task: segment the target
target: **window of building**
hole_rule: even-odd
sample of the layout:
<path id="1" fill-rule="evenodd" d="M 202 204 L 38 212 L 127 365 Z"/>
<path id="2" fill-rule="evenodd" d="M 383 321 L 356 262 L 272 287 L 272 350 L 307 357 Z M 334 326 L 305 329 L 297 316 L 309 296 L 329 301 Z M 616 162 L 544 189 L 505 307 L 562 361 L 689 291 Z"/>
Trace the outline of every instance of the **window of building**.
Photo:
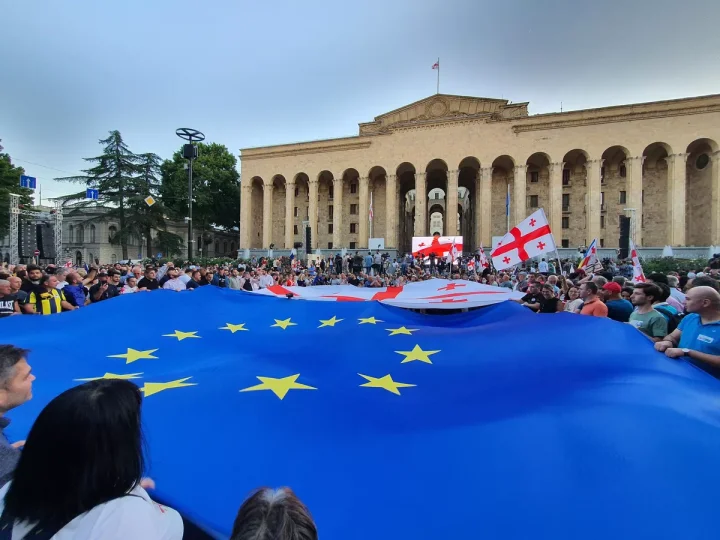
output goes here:
<path id="1" fill-rule="evenodd" d="M 570 201 L 570 194 L 563 194 L 562 197 L 562 210 L 565 211 L 569 211 Z"/>
<path id="2" fill-rule="evenodd" d="M 84 241 L 84 229 L 82 225 L 78 225 L 76 229 L 76 243 L 83 243 Z M 110 237 L 111 239 L 112 237 L 112 233 Z"/>
<path id="3" fill-rule="evenodd" d="M 201 250 L 202 244 L 202 240 L 200 236 L 198 236 L 197 239 L 196 246 L 196 250 Z"/>
<path id="4" fill-rule="evenodd" d="M 601 183 L 604 183 L 605 181 L 605 166 L 601 167 L 600 177 L 601 179 Z"/>
<path id="5" fill-rule="evenodd" d="M 564 170 L 563 168 L 562 179 L 562 185 L 567 187 L 570 183 L 570 169 L 566 168 Z"/>
<path id="6" fill-rule="evenodd" d="M 217 255 L 220 251 L 220 244 L 218 240 L 216 240 L 215 243 L 215 254 Z"/>
<path id="7" fill-rule="evenodd" d="M 298 207 L 294 207 L 294 217 L 298 217 Z"/>
<path id="8" fill-rule="evenodd" d="M 605 227 L 605 217 L 606 216 L 602 215 L 600 217 L 600 226 L 603 230 Z"/>
<path id="9" fill-rule="evenodd" d="M 350 193 L 353 194 L 357 193 L 357 183 L 353 182 L 350 185 Z"/>
<path id="10" fill-rule="evenodd" d="M 605 205 L 605 192 L 601 192 L 600 203 L 601 201 L 601 207 L 604 207 Z"/>
<path id="11" fill-rule="evenodd" d="M 644 195 L 644 190 L 642 190 L 641 195 L 641 201 L 644 205 L 645 200 Z"/>
<path id="12" fill-rule="evenodd" d="M 235 242 L 231 242 L 230 247 L 230 251 L 233 256 L 237 256 Z"/>
<path id="13" fill-rule="evenodd" d="M 356 223 L 351 223 L 350 226 L 350 233 L 352 234 L 356 233 L 357 225 Z"/>
<path id="14" fill-rule="evenodd" d="M 621 204 L 626 204 L 626 191 L 620 191 L 619 202 Z"/>
<path id="15" fill-rule="evenodd" d="M 294 235 L 298 235 L 298 225 L 294 225 L 293 228 Z"/>
<path id="16" fill-rule="evenodd" d="M 349 249 L 353 250 L 356 249 L 356 242 L 350 242 L 349 245 Z"/>
<path id="17" fill-rule="evenodd" d="M 602 237 L 600 240 L 600 246 L 601 248 L 604 247 L 604 240 Z"/>
<path id="18" fill-rule="evenodd" d="M 709 156 L 706 154 L 702 154 L 697 157 L 695 164 L 697 169 L 701 170 L 707 167 L 707 166 L 709 162 Z"/>
<path id="19" fill-rule="evenodd" d="M 295 196 L 296 198 L 299 194 L 299 188 L 297 185 L 295 188 Z"/>
<path id="20" fill-rule="evenodd" d="M 69 225 L 69 241 L 71 244 L 74 240 L 74 227 L 73 225 Z M 78 265 L 79 267 L 79 264 Z"/>
<path id="21" fill-rule="evenodd" d="M 94 224 L 91 224 L 90 229 L 90 243 L 95 243 L 96 241 L 96 228 Z"/>
<path id="22" fill-rule="evenodd" d="M 529 206 L 532 208 L 536 208 L 539 206 L 538 201 L 538 195 L 530 195 L 529 198 Z"/>
<path id="23" fill-rule="evenodd" d="M 530 174 L 530 182 L 533 183 L 538 183 L 539 179 L 539 172 L 537 171 L 532 171 Z"/>
<path id="24" fill-rule="evenodd" d="M 358 212 L 358 204 L 350 204 L 350 214 L 352 215 L 356 215 Z"/>
<path id="25" fill-rule="evenodd" d="M 331 223 L 329 224 L 328 225 L 328 234 L 332 234 L 333 232 L 333 224 Z"/>
<path id="26" fill-rule="evenodd" d="M 333 249 L 333 242 L 328 242 L 328 249 Z"/>
<path id="27" fill-rule="evenodd" d="M 565 229 L 569 229 L 569 217 L 562 217 L 562 228 Z"/>
<path id="28" fill-rule="evenodd" d="M 223 243 L 223 253 L 228 253 L 228 243 L 229 242 L 225 241 Z"/>
<path id="29" fill-rule="evenodd" d="M 334 197 L 334 186 L 331 184 L 330 183 L 329 190 L 329 199 L 333 199 Z"/>
<path id="30" fill-rule="evenodd" d="M 624 163 L 620 165 L 619 169 L 619 173 L 620 177 L 625 178 L 627 173 L 626 169 L 626 165 Z"/>
<path id="31" fill-rule="evenodd" d="M 569 246 L 569 240 L 567 239 L 562 239 L 561 242 L 561 246 L 564 248 L 568 248 Z"/>
<path id="32" fill-rule="evenodd" d="M 114 239 L 117 233 L 117 228 L 115 225 L 111 225 L 108 229 L 109 237 L 110 239 Z"/>
<path id="33" fill-rule="evenodd" d="M 329 219 L 333 219 L 334 212 L 334 208 L 333 205 L 329 205 L 328 208 L 328 215 Z"/>

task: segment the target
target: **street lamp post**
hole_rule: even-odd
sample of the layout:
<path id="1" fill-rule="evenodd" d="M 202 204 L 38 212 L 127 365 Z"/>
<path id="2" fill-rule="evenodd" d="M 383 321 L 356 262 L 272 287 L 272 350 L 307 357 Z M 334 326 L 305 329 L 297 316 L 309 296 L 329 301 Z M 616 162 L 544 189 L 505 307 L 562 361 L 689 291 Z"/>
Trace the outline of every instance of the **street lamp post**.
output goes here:
<path id="1" fill-rule="evenodd" d="M 193 194 L 193 186 L 192 182 L 193 168 L 193 160 L 197 158 L 197 147 L 192 143 L 202 141 L 206 138 L 203 133 L 197 130 L 189 128 L 180 128 L 176 130 L 176 134 L 181 138 L 189 142 L 183 146 L 183 157 L 189 160 L 188 171 L 188 215 L 187 219 L 188 223 L 188 261 L 192 261 L 193 252 L 192 248 L 193 240 L 192 210 Z"/>

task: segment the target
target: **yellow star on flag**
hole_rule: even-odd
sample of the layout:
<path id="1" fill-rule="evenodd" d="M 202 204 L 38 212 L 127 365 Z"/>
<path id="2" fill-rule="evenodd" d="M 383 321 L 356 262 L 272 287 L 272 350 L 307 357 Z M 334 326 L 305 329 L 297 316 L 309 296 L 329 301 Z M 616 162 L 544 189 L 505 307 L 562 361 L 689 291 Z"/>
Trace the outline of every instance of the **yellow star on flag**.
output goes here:
<path id="1" fill-rule="evenodd" d="M 143 373 L 122 374 L 106 373 L 100 377 L 85 378 L 73 379 L 76 381 L 91 381 L 103 379 L 119 379 L 123 380 L 138 379 Z"/>
<path id="2" fill-rule="evenodd" d="M 152 196 L 149 196 L 144 199 L 144 200 L 148 206 L 150 206 L 154 205 L 156 201 L 155 200 Z"/>
<path id="3" fill-rule="evenodd" d="M 181 341 L 188 338 L 200 338 L 200 336 L 195 335 L 198 331 L 188 332 L 184 332 L 176 330 L 171 334 L 166 334 L 162 337 L 174 337 Z"/>
<path id="4" fill-rule="evenodd" d="M 289 390 L 295 389 L 302 390 L 317 390 L 317 388 L 296 382 L 300 375 L 300 373 L 282 378 L 277 378 L 258 376 L 256 378 L 262 382 L 260 384 L 239 390 L 241 392 L 245 392 L 267 390 L 271 391 L 282 400 L 285 397 Z"/>
<path id="5" fill-rule="evenodd" d="M 234 324 L 228 323 L 227 322 L 225 327 L 218 328 L 224 330 L 230 330 L 233 334 L 237 331 L 249 331 L 249 329 L 245 328 L 244 327 L 246 323 Z"/>
<path id="6" fill-rule="evenodd" d="M 271 327 L 278 327 L 283 329 L 284 330 L 288 328 L 290 326 L 294 326 L 298 324 L 296 323 L 291 322 L 291 318 L 287 318 L 289 319 L 282 320 L 274 319 L 275 320 L 275 324 L 271 325 Z"/>
<path id="7" fill-rule="evenodd" d="M 398 382 L 394 381 L 389 374 L 380 378 L 376 378 L 359 373 L 357 374 L 369 381 L 360 385 L 362 387 L 381 388 L 397 395 L 401 395 L 399 389 L 399 388 L 414 387 L 417 385 Z"/>
<path id="8" fill-rule="evenodd" d="M 383 320 L 377 319 L 373 316 L 374 317 L 364 318 L 359 318 L 359 323 L 357 324 L 376 324 L 380 322 L 384 322 Z"/>
<path id="9" fill-rule="evenodd" d="M 442 351 L 438 350 L 423 350 L 419 345 L 415 345 L 415 347 L 410 351 L 394 351 L 398 354 L 404 355 L 405 359 L 400 363 L 405 363 L 413 361 L 421 361 L 426 363 L 433 364 L 429 357 L 434 354 Z"/>
<path id="10" fill-rule="evenodd" d="M 334 315 L 331 319 L 325 320 L 319 320 L 322 324 L 317 328 L 320 328 L 328 326 L 333 327 L 338 323 L 344 320 L 342 319 L 337 319 Z"/>
<path id="11" fill-rule="evenodd" d="M 412 335 L 412 331 L 413 332 L 417 331 L 417 329 L 409 329 L 403 326 L 399 327 L 401 328 L 392 329 L 388 328 L 389 329 L 385 329 L 390 332 L 389 336 L 398 335 Z"/>
<path id="12" fill-rule="evenodd" d="M 163 383 L 146 382 L 141 390 L 144 392 L 145 398 L 165 390 L 185 387 L 197 385 L 197 383 L 184 383 L 192 377 L 187 377 L 180 379 Z"/>
<path id="13" fill-rule="evenodd" d="M 157 357 L 151 354 L 155 352 L 159 349 L 153 349 L 141 351 L 130 348 L 128 348 L 125 354 L 110 355 L 107 357 L 114 358 L 122 358 L 126 359 L 126 364 L 134 362 L 140 359 L 157 359 Z"/>

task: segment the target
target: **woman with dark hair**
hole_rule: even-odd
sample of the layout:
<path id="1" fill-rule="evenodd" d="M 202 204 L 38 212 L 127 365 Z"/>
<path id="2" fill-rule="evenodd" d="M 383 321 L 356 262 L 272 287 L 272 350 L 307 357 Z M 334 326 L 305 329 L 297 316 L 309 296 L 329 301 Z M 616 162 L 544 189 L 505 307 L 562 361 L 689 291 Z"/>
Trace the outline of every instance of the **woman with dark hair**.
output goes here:
<path id="1" fill-rule="evenodd" d="M 100 379 L 69 389 L 52 400 L 40 413 L 29 433 L 12 481 L 0 491 L 0 540 L 38 540 L 145 539 L 180 540 L 183 534 L 182 518 L 175 510 L 154 503 L 140 484 L 144 466 L 140 413 L 142 397 L 137 386 L 126 380 L 106 380 Z"/>
<path id="2" fill-rule="evenodd" d="M 317 540 L 318 536 L 315 524 L 307 508 L 289 488 L 282 488 L 275 490 L 268 488 L 261 488 L 254 493 L 243 503 L 238 512 L 231 536 L 231 540 Z"/>

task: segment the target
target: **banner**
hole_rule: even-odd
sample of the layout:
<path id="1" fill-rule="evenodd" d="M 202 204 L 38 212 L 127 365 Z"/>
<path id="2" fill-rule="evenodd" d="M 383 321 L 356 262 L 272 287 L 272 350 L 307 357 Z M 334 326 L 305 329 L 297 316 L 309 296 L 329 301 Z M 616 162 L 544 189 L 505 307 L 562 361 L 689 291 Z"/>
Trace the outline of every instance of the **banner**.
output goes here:
<path id="1" fill-rule="evenodd" d="M 412 237 L 412 253 L 414 257 L 427 256 L 433 253 L 438 257 L 447 257 L 450 253 L 453 241 L 458 252 L 462 255 L 463 249 L 463 236 L 450 236 L 444 237 L 439 235 L 430 237 Z"/>

